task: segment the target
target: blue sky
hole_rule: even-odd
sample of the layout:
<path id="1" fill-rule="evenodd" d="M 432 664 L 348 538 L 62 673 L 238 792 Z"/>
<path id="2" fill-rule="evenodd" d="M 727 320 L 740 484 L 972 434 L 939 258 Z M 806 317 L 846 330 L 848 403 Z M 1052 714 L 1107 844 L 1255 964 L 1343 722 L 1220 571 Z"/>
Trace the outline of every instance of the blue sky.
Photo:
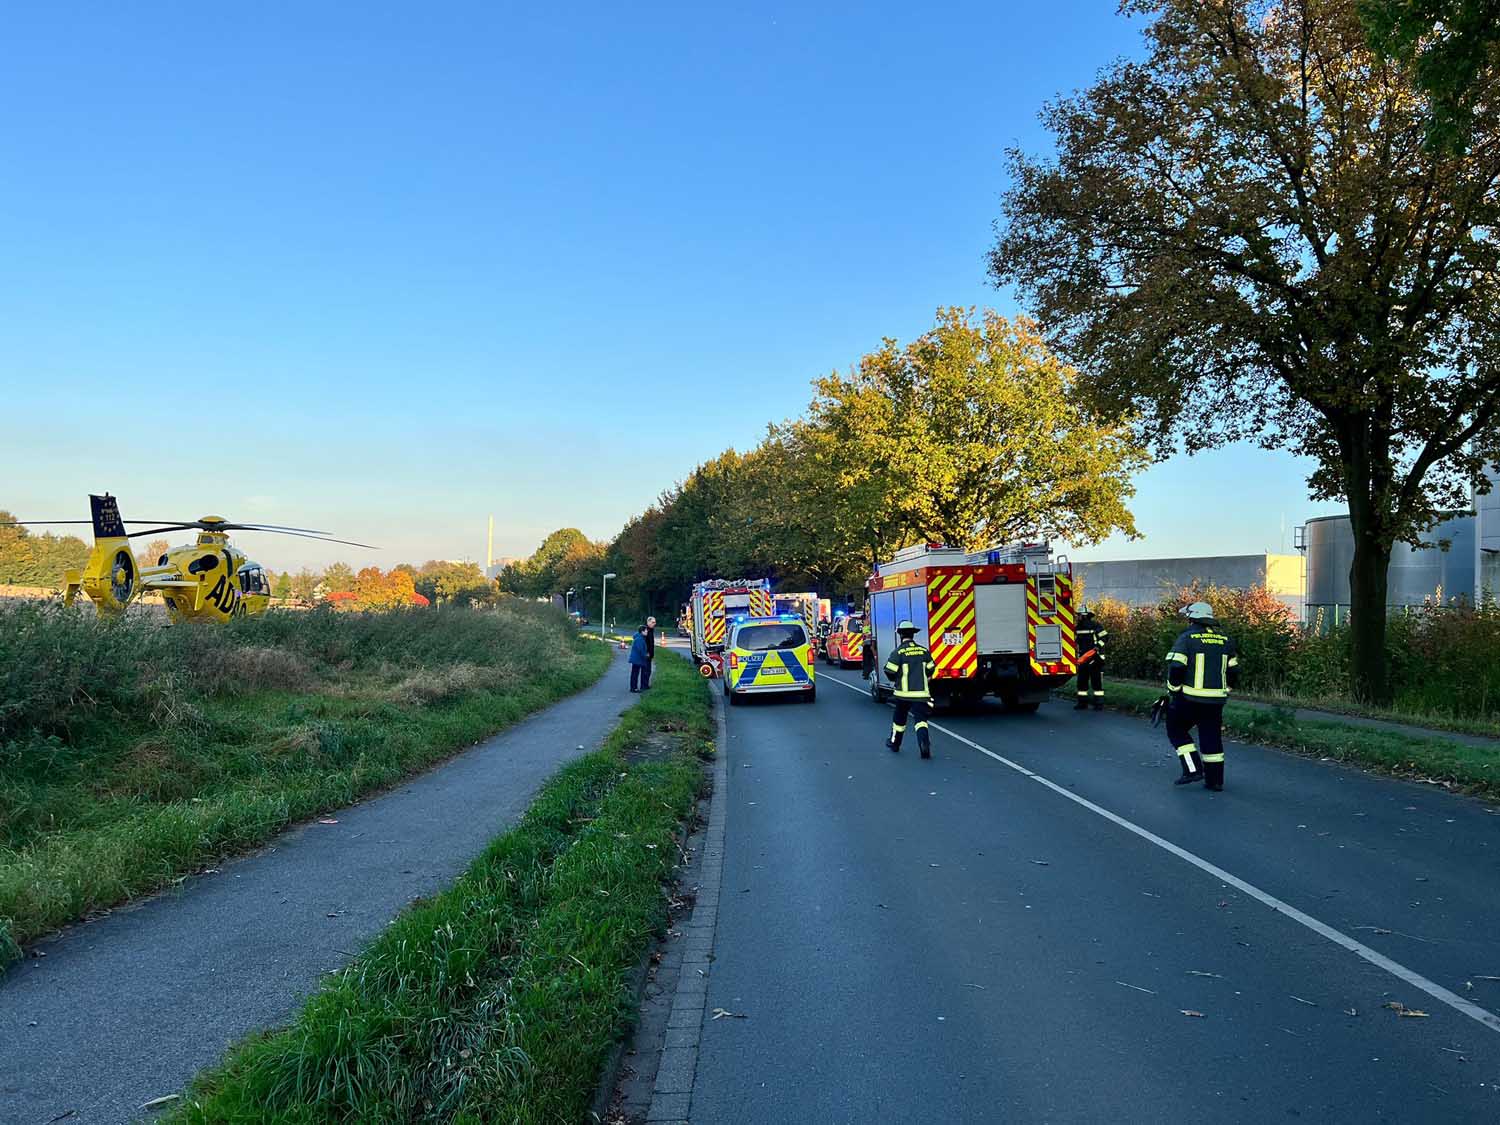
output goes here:
<path id="1" fill-rule="evenodd" d="M 0 505 L 25 516 L 85 516 L 87 491 L 114 491 L 126 516 L 189 517 L 213 510 L 237 518 L 325 528 L 384 546 L 372 556 L 269 536 L 246 540 L 269 566 L 483 556 L 486 515 L 496 515 L 496 553 L 527 553 L 548 530 L 571 524 L 604 539 L 672 482 L 727 446 L 753 446 L 767 422 L 801 412 L 813 377 L 848 365 L 886 336 L 911 337 L 949 303 L 1016 307 L 986 282 L 983 261 L 1004 183 L 1003 149 L 1048 145 L 1035 117 L 1042 100 L 1087 83 L 1100 66 L 1135 47 L 1137 32 L 1109 0 L 1016 4 L 686 5 L 333 4 L 32 6 L 7 12 L 0 99 Z M 1303 465 L 1253 449 L 1158 465 L 1140 479 L 1136 513 L 1146 540 L 1074 552 L 1076 558 L 1255 551 L 1279 546 L 1282 525 L 1335 509 L 1306 502 Z"/>

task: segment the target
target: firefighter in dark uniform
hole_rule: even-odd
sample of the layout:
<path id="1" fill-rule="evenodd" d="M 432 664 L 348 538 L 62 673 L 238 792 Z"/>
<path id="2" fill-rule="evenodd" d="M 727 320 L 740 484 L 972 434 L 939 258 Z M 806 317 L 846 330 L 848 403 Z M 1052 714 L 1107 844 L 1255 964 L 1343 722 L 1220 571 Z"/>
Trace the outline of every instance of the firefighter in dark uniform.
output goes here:
<path id="1" fill-rule="evenodd" d="M 915 641 L 917 626 L 909 620 L 903 620 L 897 625 L 898 643 L 895 651 L 884 666 L 885 676 L 892 682 L 895 705 L 891 736 L 885 744 L 894 752 L 899 752 L 909 715 L 916 720 L 914 725 L 921 759 L 931 758 L 928 721 L 931 711 L 930 683 L 934 672 L 934 665 L 929 649 Z"/>
<path id="2" fill-rule="evenodd" d="M 1234 641 L 1219 629 L 1209 604 L 1195 601 L 1181 612 L 1191 623 L 1177 638 L 1165 660 L 1170 699 L 1166 714 L 1166 731 L 1180 760 L 1183 773 L 1173 784 L 1184 785 L 1201 779 L 1209 790 L 1222 791 L 1224 780 L 1224 751 L 1221 733 L 1223 708 L 1238 677 L 1237 647 Z M 1192 730 L 1198 728 L 1198 746 L 1193 745 Z"/>
<path id="3" fill-rule="evenodd" d="M 1104 645 L 1109 633 L 1086 606 L 1080 604 L 1075 629 L 1076 651 L 1078 658 L 1076 685 L 1077 695 L 1075 710 L 1085 710 L 1092 703 L 1094 710 L 1102 710 L 1104 694 L 1102 675 L 1102 668 L 1104 661 Z"/>

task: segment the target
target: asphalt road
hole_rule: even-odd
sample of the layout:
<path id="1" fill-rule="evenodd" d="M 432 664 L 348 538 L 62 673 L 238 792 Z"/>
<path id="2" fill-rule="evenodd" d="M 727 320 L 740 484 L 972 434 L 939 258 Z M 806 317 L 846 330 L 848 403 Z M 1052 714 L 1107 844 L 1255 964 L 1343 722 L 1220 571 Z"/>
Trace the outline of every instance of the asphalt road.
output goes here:
<path id="1" fill-rule="evenodd" d="M 201 1067 L 217 1062 L 226 1047 L 254 1029 L 284 1024 L 325 973 L 337 968 L 412 900 L 445 887 L 493 837 L 518 820 L 543 782 L 561 765 L 598 745 L 635 698 L 628 694 L 624 658 L 619 654 L 604 680 L 390 792 L 332 815 L 336 825 L 314 822 L 280 836 L 270 848 L 185 882 L 177 892 L 152 898 L 39 944 L 34 956 L 0 977 L 0 1123 L 9 1124 L 129 1122 L 147 1100 L 178 1092 Z"/>
<path id="2" fill-rule="evenodd" d="M 1500 978 L 1500 942 L 1500 816 L 1493 807 L 1435 789 L 1261 748 L 1230 744 L 1224 793 L 1171 785 L 1179 769 L 1162 731 L 1136 718 L 1048 703 L 1038 715 L 937 716 L 932 761 L 919 761 L 911 734 L 899 756 L 882 748 L 891 711 L 831 681 L 864 687 L 856 674 L 819 669 L 819 700 L 811 706 L 762 699 L 729 712 L 726 857 L 707 1007 L 744 1016 L 706 1020 L 690 1108 L 694 1122 L 1261 1121 L 1295 1118 L 1320 1121 L 1500 1121 Z M 1388 1002 L 1429 1013 L 1404 1018 Z"/>

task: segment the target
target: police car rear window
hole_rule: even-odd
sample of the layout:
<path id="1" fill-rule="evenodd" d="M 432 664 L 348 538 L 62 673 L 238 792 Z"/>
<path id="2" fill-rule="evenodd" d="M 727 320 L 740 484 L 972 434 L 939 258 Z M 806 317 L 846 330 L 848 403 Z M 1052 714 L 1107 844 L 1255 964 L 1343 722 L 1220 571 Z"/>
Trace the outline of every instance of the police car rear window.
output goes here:
<path id="1" fill-rule="evenodd" d="M 747 625 L 740 628 L 735 636 L 735 647 L 743 650 L 754 651 L 764 651 L 799 647 L 807 643 L 804 627 L 796 623 Z"/>

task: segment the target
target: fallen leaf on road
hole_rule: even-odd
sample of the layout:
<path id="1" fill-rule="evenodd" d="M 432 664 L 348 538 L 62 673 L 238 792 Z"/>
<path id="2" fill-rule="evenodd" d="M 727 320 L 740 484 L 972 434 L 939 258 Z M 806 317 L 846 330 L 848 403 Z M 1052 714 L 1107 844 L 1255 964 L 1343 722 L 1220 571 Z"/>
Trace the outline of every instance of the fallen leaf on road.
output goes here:
<path id="1" fill-rule="evenodd" d="M 1219 979 L 1223 979 L 1221 974 L 1204 971 L 1194 970 L 1187 970 L 1187 974 L 1200 977 Z"/>
<path id="2" fill-rule="evenodd" d="M 712 1015 L 712 1019 L 717 1020 L 723 1018 L 731 1018 L 744 1019 L 748 1017 L 743 1013 L 739 1013 L 731 1012 L 723 1008 L 714 1008 Z"/>
<path id="3" fill-rule="evenodd" d="M 1396 1001 L 1388 1001 L 1382 1007 L 1392 1010 L 1396 1012 L 1398 1016 L 1410 1018 L 1429 1018 L 1429 1014 L 1421 1010 L 1407 1008 L 1402 1002 Z"/>
<path id="4" fill-rule="evenodd" d="M 1033 864 L 1038 865 L 1045 866 L 1049 865 L 1049 861 L 1036 860 L 1032 860 Z"/>
<path id="5" fill-rule="evenodd" d="M 936 863 L 931 863 L 930 862 L 929 867 L 933 868 L 937 868 L 941 866 L 940 865 Z"/>
<path id="6" fill-rule="evenodd" d="M 1357 1010 L 1353 1008 L 1349 1008 L 1344 1010 L 1345 1014 L 1352 1017 L 1357 1016 Z"/>
<path id="7" fill-rule="evenodd" d="M 1185 1016 L 1193 1018 L 1205 1018 L 1203 1013 L 1197 1010 L 1185 1009 L 1181 1009 L 1181 1013 Z"/>
<path id="8" fill-rule="evenodd" d="M 333 825 L 340 822 L 335 818 L 320 818 L 318 822 L 319 824 L 328 825 Z"/>
<path id="9" fill-rule="evenodd" d="M 1308 1006 L 1318 1006 L 1316 1003 L 1294 995 L 1289 994 L 1291 999 Z"/>
<path id="10" fill-rule="evenodd" d="M 146 1102 L 139 1107 L 142 1110 L 152 1109 L 166 1104 L 179 1099 L 181 1094 L 173 1093 L 156 1098 Z"/>

